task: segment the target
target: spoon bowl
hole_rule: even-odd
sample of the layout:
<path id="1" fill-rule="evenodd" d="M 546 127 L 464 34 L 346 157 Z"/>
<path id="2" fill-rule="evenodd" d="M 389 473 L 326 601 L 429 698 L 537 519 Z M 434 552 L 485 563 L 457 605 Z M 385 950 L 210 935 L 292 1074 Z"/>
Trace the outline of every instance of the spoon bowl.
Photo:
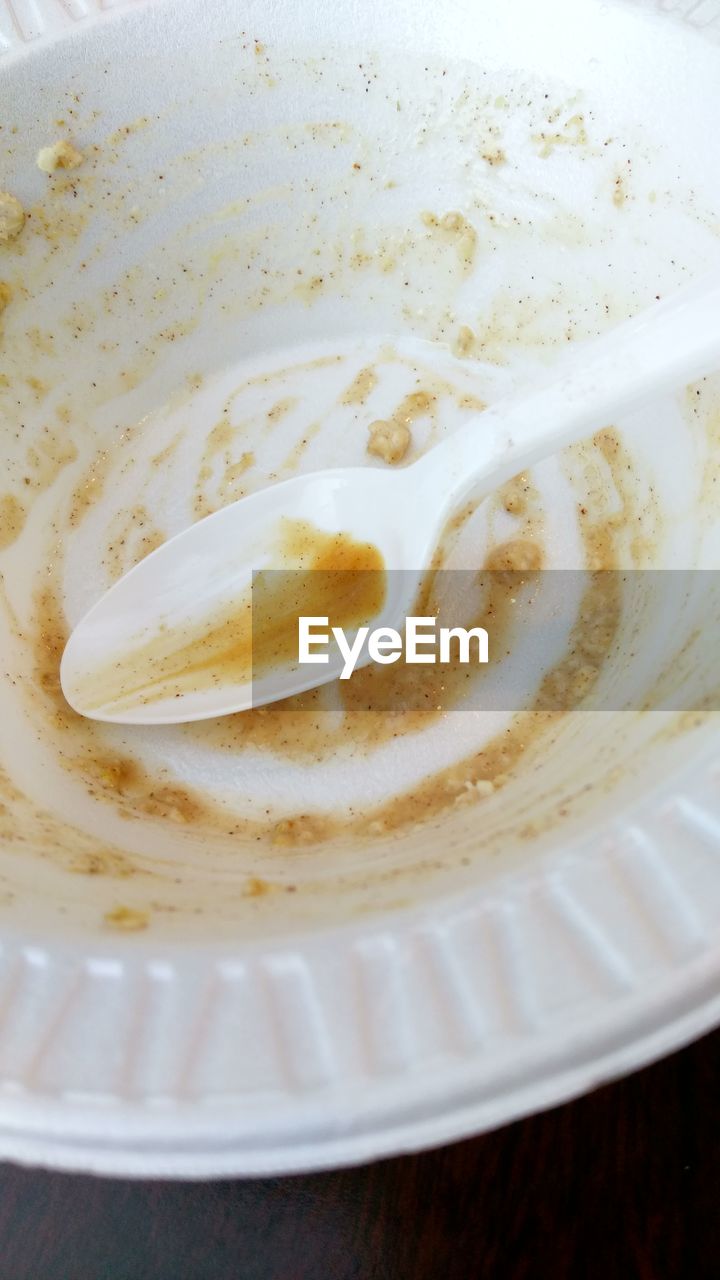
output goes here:
<path id="1" fill-rule="evenodd" d="M 422 565 L 437 535 L 435 525 L 428 526 L 424 546 L 415 531 L 413 468 L 397 474 L 377 468 L 339 468 L 289 480 L 262 490 L 211 515 L 163 544 L 120 579 L 89 611 L 69 639 L 61 663 L 61 684 L 70 706 L 89 718 L 128 724 L 163 724 L 202 719 L 265 704 L 336 679 L 343 667 L 340 653 L 330 654 L 327 666 L 277 665 L 264 677 L 253 668 L 252 648 L 243 678 L 218 681 L 212 677 L 223 664 L 217 660 L 207 680 L 196 674 L 193 688 L 160 696 L 157 689 L 128 694 L 133 679 L 116 681 L 113 674 L 135 654 L 136 669 L 148 665 L 140 658 L 160 635 L 172 637 L 178 649 L 195 640 L 194 648 L 203 648 L 203 636 L 197 634 L 198 618 L 210 630 L 215 620 L 226 615 L 239 636 L 243 626 L 243 602 L 252 605 L 253 579 L 262 573 L 273 575 L 285 592 L 307 580 L 307 572 L 323 575 L 323 570 L 306 567 L 318 542 L 342 533 L 344 546 L 376 548 L 379 568 L 353 569 L 353 573 L 382 574 L 385 585 L 380 610 L 366 620 L 388 626 L 409 609 L 420 575 L 387 573 L 391 569 L 406 569 L 414 554 Z M 126 690 L 111 697 L 113 684 Z M 380 520 L 380 513 L 390 510 L 393 518 Z M 110 696 L 102 700 L 102 682 Z"/>

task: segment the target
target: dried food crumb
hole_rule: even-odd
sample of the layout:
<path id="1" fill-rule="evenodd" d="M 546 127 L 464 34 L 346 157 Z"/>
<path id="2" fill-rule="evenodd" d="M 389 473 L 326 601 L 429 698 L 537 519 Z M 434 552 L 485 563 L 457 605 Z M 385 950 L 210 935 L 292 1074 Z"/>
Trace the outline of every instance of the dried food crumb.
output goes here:
<path id="1" fill-rule="evenodd" d="M 388 464 L 394 464 L 400 462 L 405 456 L 410 445 L 411 435 L 409 428 L 405 424 L 394 421 L 377 420 L 369 425 L 369 439 L 367 445 L 368 454 L 379 457 Z"/>
<path id="2" fill-rule="evenodd" d="M 0 243 L 6 242 L 18 236 L 24 224 L 25 214 L 22 206 L 18 199 L 6 191 L 0 191 Z"/>
<path id="3" fill-rule="evenodd" d="M 69 140 L 59 140 L 55 144 L 41 149 L 38 153 L 36 159 L 37 166 L 45 173 L 54 174 L 58 169 L 71 170 L 75 169 L 81 165 L 85 157 Z"/>

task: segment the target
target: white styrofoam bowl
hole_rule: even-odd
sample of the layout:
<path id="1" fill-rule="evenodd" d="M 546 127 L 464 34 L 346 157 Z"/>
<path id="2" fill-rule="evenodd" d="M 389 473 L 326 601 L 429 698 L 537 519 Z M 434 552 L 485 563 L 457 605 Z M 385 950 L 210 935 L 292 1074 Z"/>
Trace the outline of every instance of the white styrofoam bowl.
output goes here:
<path id="1" fill-rule="evenodd" d="M 306 849 L 228 841 L 147 814 L 124 816 L 94 798 L 58 760 L 63 745 L 32 672 L 34 592 L 61 566 L 66 613 L 74 620 L 104 585 L 108 553 L 144 523 L 122 524 L 139 495 L 164 535 L 193 519 L 202 441 L 243 379 L 230 416 L 256 457 L 250 485 L 269 480 L 317 416 L 325 424 L 292 465 L 309 467 L 365 457 L 351 410 L 335 403 L 349 375 L 393 342 L 400 383 L 410 364 L 489 400 L 557 354 L 720 260 L 720 146 L 709 128 L 717 106 L 720 17 L 702 5 L 702 31 L 662 10 L 588 0 L 401 6 L 138 3 L 108 14 L 87 4 L 14 3 L 0 12 L 1 189 L 13 191 L 32 214 L 20 239 L 0 249 L 0 277 L 12 285 L 0 360 L 5 487 L 29 509 L 23 534 L 0 554 L 4 682 L 0 702 L 2 950 L 0 961 L 0 1156 L 50 1165 L 132 1175 L 205 1176 L 287 1171 L 357 1161 L 458 1138 L 565 1098 L 682 1044 L 720 1016 L 718 736 L 713 715 L 579 711 L 557 740 L 488 801 L 374 843 L 345 839 Z M 718 558 L 716 379 L 699 395 L 653 405 L 622 426 L 649 568 L 716 569 Z M 316 806 L 328 795 L 361 805 L 446 758 L 476 727 L 460 715 L 434 734 L 363 761 L 326 758 L 321 769 L 188 747 L 178 734 L 106 741 L 135 752 L 171 786 L 240 787 L 250 808 Z M 575 563 L 574 489 L 556 462 L 536 471 L 554 563 Z M 709 659 L 688 609 L 680 609 L 660 636 L 659 667 L 685 649 L 696 669 Z M 476 231 L 473 270 L 421 218 L 458 208 Z M 49 180 L 34 164 L 37 149 L 69 132 L 87 156 L 81 169 Z M 71 525 L 52 526 L 94 456 L 100 498 Z M 342 359 L 282 375 L 283 394 L 297 401 L 273 433 L 252 426 L 279 398 L 274 371 L 309 359 Z M 461 323 L 482 333 L 481 361 L 458 361 L 449 349 Z M 119 934 L 107 925 L 117 907 L 149 912 L 149 929 Z M 594 461 L 582 482 L 597 490 L 607 477 Z"/>

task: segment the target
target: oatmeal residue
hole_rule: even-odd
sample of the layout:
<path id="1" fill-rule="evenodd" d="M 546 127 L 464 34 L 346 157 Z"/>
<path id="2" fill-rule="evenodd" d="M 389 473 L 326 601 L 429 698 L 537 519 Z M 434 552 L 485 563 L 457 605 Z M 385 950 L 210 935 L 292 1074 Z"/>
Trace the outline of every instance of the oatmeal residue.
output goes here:
<path id="1" fill-rule="evenodd" d="M 193 624 L 159 627 L 155 635 L 104 659 L 101 664 L 79 674 L 72 688 L 72 702 L 88 710 L 115 714 L 221 686 L 250 686 L 253 681 L 297 662 L 298 615 L 331 617 L 331 625 L 351 629 L 371 621 L 381 610 L 387 589 L 383 557 L 374 545 L 358 542 L 346 533 L 326 533 L 308 522 L 282 518 L 276 540 L 275 561 L 259 573 L 240 595 Z"/>
<path id="2" fill-rule="evenodd" d="M 73 170 L 77 168 L 83 163 L 84 155 L 68 139 L 62 139 L 51 145 L 41 149 L 37 154 L 36 161 L 38 168 L 45 173 L 51 175 L 60 169 L 65 170 Z"/>
<path id="3" fill-rule="evenodd" d="M 105 913 L 104 919 L 106 924 L 109 928 L 123 932 L 138 932 L 146 929 L 150 922 L 150 913 L 145 910 L 140 910 L 124 906 L 119 906 Z"/>
<path id="4" fill-rule="evenodd" d="M 12 545 L 20 535 L 24 526 L 26 518 L 26 508 L 13 493 L 0 496 L 0 551 Z"/>
<path id="5" fill-rule="evenodd" d="M 369 438 L 367 445 L 367 454 L 378 457 L 388 464 L 396 464 L 404 459 L 410 447 L 412 439 L 410 424 L 416 419 L 430 414 L 435 401 L 435 396 L 427 391 L 419 390 L 405 397 L 389 420 L 380 419 L 373 422 L 368 426 Z"/>
<path id="6" fill-rule="evenodd" d="M 8 192 L 0 191 L 0 243 L 7 242 L 17 237 L 22 230 L 25 220 L 25 213 L 23 207 L 18 199 Z"/>
<path id="7" fill-rule="evenodd" d="M 411 439 L 411 434 L 408 426 L 403 422 L 376 420 L 368 426 L 369 436 L 367 450 L 368 454 L 378 457 L 388 464 L 393 464 L 403 460 L 408 450 Z"/>

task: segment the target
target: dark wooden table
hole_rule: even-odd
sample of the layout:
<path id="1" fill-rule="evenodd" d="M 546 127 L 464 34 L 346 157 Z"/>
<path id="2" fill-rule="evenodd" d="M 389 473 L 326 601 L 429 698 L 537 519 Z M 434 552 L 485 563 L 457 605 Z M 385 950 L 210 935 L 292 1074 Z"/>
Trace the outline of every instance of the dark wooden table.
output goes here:
<path id="1" fill-rule="evenodd" d="M 483 1137 L 418 1156 L 400 1158 L 357 1169 L 302 1177 L 194 1184 L 128 1183 L 0 1166 L 0 1280 L 486 1280 L 706 1280 L 720 1278 L 720 1030 L 661 1063 L 573 1103 Z"/>

